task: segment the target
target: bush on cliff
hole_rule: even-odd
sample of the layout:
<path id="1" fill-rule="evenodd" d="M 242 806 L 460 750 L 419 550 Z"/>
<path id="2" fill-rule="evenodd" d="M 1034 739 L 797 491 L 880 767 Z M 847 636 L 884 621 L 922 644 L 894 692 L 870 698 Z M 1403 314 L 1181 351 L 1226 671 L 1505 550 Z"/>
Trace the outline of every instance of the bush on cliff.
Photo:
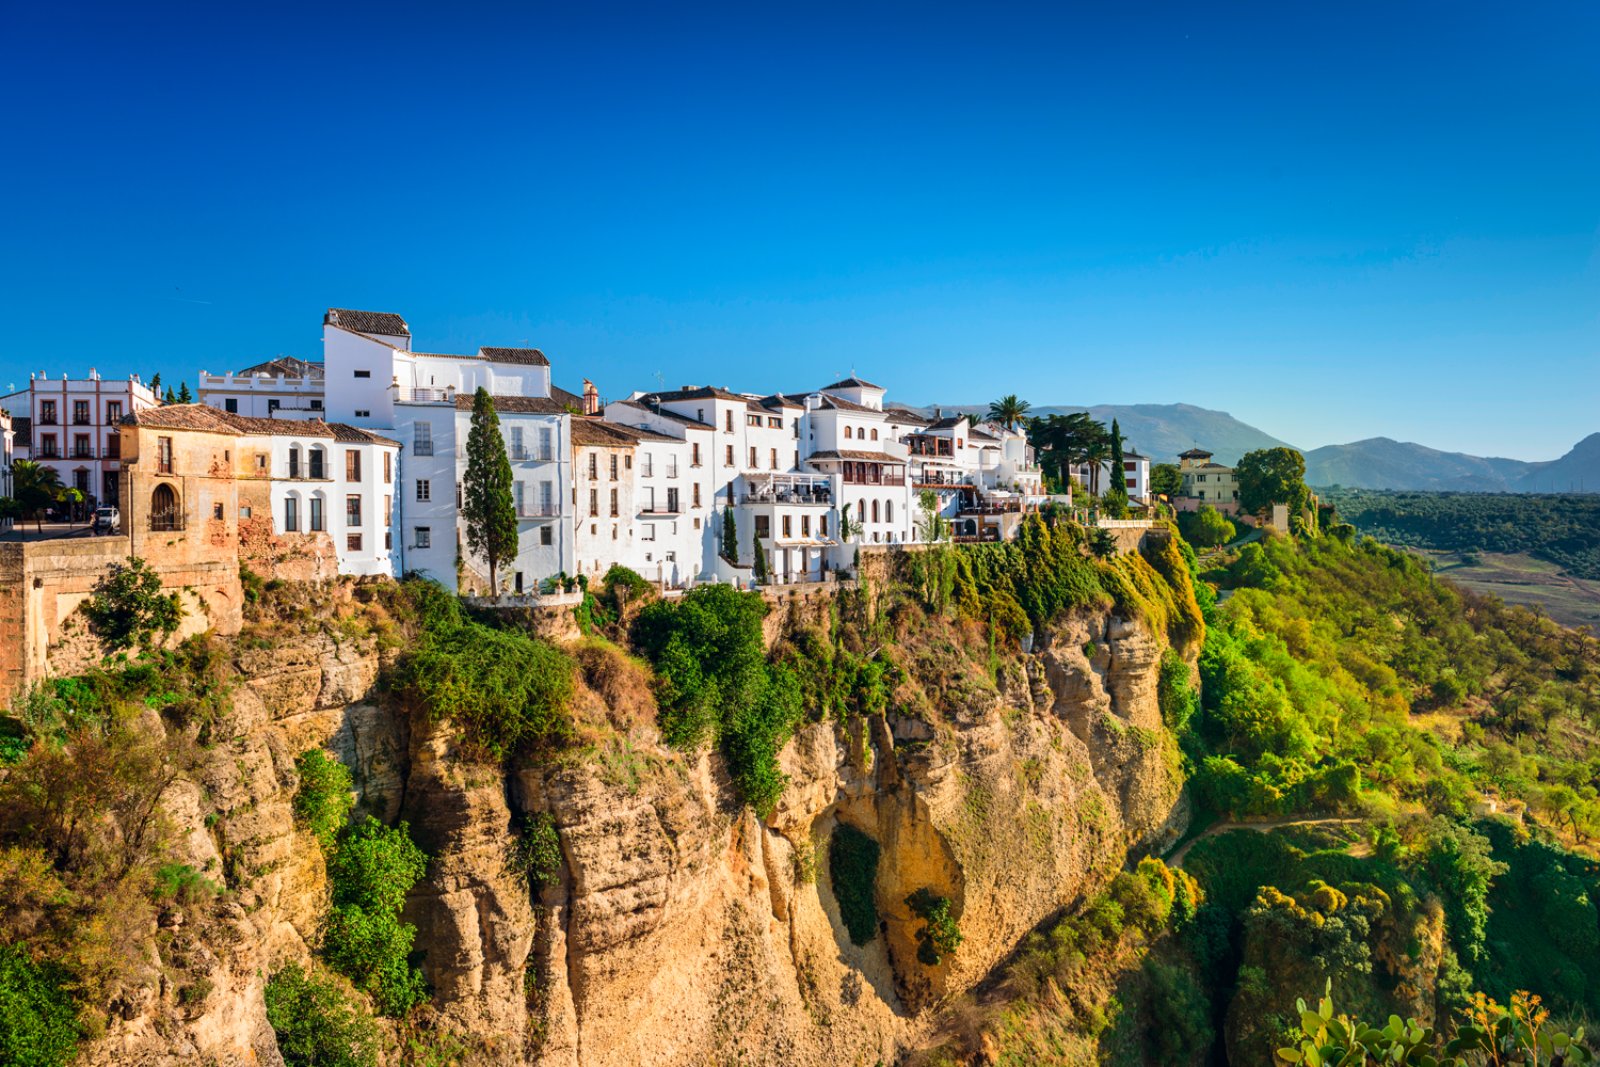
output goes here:
<path id="1" fill-rule="evenodd" d="M 376 1026 L 336 979 L 315 969 L 305 970 L 293 963 L 272 975 L 265 988 L 266 1016 L 276 1035 L 278 1049 L 288 1067 L 375 1067 L 378 1061 L 379 1040 Z"/>
<path id="2" fill-rule="evenodd" d="M 147 649 L 176 630 L 183 616 L 183 609 L 177 593 L 163 593 L 160 576 L 141 558 L 130 556 L 126 562 L 111 562 L 106 574 L 97 581 L 90 597 L 81 608 L 91 632 L 113 653 L 136 647 Z"/>
<path id="3" fill-rule="evenodd" d="M 328 756 L 322 749 L 313 749 L 301 754 L 295 766 L 301 780 L 292 803 L 296 817 L 318 841 L 326 851 L 332 850 L 354 804 L 351 773 L 342 762 Z"/>
<path id="4" fill-rule="evenodd" d="M 761 626 L 768 607 L 760 596 L 721 584 L 696 587 L 678 600 L 653 602 L 641 612 L 634 626 L 634 640 L 656 670 L 660 725 L 664 739 L 676 748 L 691 749 L 713 740 L 726 759 L 730 775 L 743 798 L 763 817 L 771 813 L 787 779 L 778 767 L 777 754 L 801 719 L 801 695 L 799 682 L 789 667 L 767 663 Z"/>
<path id="5" fill-rule="evenodd" d="M 569 708 L 574 691 L 575 661 L 553 645 L 520 632 L 498 629 L 465 618 L 457 600 L 433 583 L 413 579 L 406 582 L 419 630 L 415 649 L 403 659 L 391 684 L 426 708 L 434 718 L 448 718 L 459 726 L 466 742 L 493 761 L 561 746 L 574 736 Z"/>
<path id="6" fill-rule="evenodd" d="M 428 997 L 422 974 L 408 960 L 416 933 L 415 926 L 400 922 L 399 913 L 411 888 L 426 872 L 427 856 L 412 842 L 406 823 L 391 829 L 370 816 L 344 832 L 327 866 L 332 892 L 332 907 L 324 926 L 321 952 L 330 965 L 371 996 L 382 1014 L 401 1016 Z"/>
<path id="7" fill-rule="evenodd" d="M 56 965 L 34 961 L 22 945 L 0 945 L 0 1062 L 11 1067 L 62 1067 L 76 1058 L 80 1032 L 72 999 L 66 989 L 68 977 L 64 969 Z"/>

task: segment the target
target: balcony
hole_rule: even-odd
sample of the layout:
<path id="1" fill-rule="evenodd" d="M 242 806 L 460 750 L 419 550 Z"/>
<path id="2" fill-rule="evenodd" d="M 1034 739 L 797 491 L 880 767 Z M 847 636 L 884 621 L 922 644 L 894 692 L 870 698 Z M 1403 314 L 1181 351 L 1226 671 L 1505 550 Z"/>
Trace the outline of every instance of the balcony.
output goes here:
<path id="1" fill-rule="evenodd" d="M 454 390 L 429 388 L 414 388 L 408 390 L 404 389 L 400 390 L 400 402 L 405 403 L 424 404 L 439 403 L 437 404 L 454 403 Z"/>
<path id="2" fill-rule="evenodd" d="M 551 462 L 554 458 L 553 450 L 543 449 L 530 449 L 526 447 L 511 447 L 510 452 L 510 459 L 514 462 Z"/>
<path id="3" fill-rule="evenodd" d="M 517 507 L 517 514 L 519 518 L 554 518 L 558 516 L 559 512 L 555 504 L 526 503 Z"/>
<path id="4" fill-rule="evenodd" d="M 766 475 L 745 474 L 745 488 L 740 500 L 744 504 L 790 504 L 828 506 L 833 503 L 831 479 L 809 475 L 775 474 Z"/>

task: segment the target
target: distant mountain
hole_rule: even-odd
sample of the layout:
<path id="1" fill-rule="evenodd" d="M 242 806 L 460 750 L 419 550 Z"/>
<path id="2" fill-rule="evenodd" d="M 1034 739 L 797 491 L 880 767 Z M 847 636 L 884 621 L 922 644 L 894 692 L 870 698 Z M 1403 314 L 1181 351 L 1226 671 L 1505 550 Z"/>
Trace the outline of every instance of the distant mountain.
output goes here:
<path id="1" fill-rule="evenodd" d="M 1115 417 L 1128 444 L 1155 462 L 1177 462 L 1178 453 L 1199 446 L 1213 452 L 1218 463 L 1233 464 L 1248 451 L 1285 445 L 1282 441 L 1236 419 L 1227 413 L 1186 404 L 1082 405 L 1045 405 L 1032 408 L 1029 414 L 1041 416 L 1087 411 L 1096 419 L 1109 425 Z M 945 414 L 985 413 L 988 405 L 938 405 Z M 916 410 L 931 413 L 935 406 L 930 405 Z"/>
<path id="2" fill-rule="evenodd" d="M 1436 450 L 1419 444 L 1378 437 L 1341 445 L 1325 446 L 1305 453 L 1307 469 L 1306 481 L 1313 486 L 1340 485 L 1357 488 L 1452 491 L 1507 491 L 1513 481 L 1529 473 L 1534 464 L 1506 458 L 1487 458 Z"/>
<path id="3" fill-rule="evenodd" d="M 1430 491 L 1523 492 L 1600 492 L 1600 432 L 1586 437 L 1558 460 L 1535 462 L 1441 451 L 1418 444 L 1381 437 L 1306 451 L 1307 483 L 1313 486 L 1340 485 L 1355 488 Z M 1106 425 L 1116 418 L 1128 443 L 1155 462 L 1176 462 L 1177 454 L 1197 445 L 1214 453 L 1217 462 L 1234 465 L 1245 452 L 1287 444 L 1225 413 L 1186 404 L 1143 404 L 1135 405 L 1043 405 L 1032 408 L 1030 414 L 1044 416 L 1086 411 Z M 930 405 L 915 409 L 931 415 L 936 409 L 947 415 L 987 412 L 987 404 Z"/>
<path id="4" fill-rule="evenodd" d="M 1600 433 L 1594 433 L 1583 439 L 1561 458 L 1545 463 L 1529 464 L 1530 470 L 1515 481 L 1513 489 L 1523 492 L 1600 492 Z"/>

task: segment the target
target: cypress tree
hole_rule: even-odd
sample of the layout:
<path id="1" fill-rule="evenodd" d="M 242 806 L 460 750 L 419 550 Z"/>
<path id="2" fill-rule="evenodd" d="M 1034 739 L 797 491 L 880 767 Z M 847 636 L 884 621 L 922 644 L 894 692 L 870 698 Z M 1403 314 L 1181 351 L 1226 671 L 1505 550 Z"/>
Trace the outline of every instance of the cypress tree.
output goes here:
<path id="1" fill-rule="evenodd" d="M 768 576 L 767 559 L 759 535 L 753 531 L 753 575 L 758 584 L 766 584 Z"/>
<path id="2" fill-rule="evenodd" d="M 469 550 L 484 557 L 487 562 L 492 595 L 499 596 L 498 570 L 501 563 L 516 556 L 517 544 L 517 520 L 512 491 L 512 473 L 493 402 L 486 390 L 479 386 L 475 394 L 467 450 L 467 465 L 463 485 L 463 517 L 467 526 L 467 542 Z"/>
<path id="3" fill-rule="evenodd" d="M 739 561 L 739 552 L 737 542 L 737 526 L 731 498 L 732 490 L 731 485 L 729 490 L 730 500 L 723 513 L 723 527 L 722 540 L 725 557 L 732 563 L 737 565 Z"/>
<path id="4" fill-rule="evenodd" d="M 193 395 L 188 386 L 186 381 L 182 381 L 177 396 L 177 402 L 181 404 L 188 404 L 193 402 Z"/>

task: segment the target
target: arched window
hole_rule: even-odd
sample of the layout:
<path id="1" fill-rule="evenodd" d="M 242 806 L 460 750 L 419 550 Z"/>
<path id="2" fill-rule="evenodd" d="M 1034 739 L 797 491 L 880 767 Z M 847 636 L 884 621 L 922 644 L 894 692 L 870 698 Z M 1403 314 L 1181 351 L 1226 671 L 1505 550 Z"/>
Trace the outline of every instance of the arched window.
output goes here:
<path id="1" fill-rule="evenodd" d="M 875 500 L 872 503 L 872 520 L 875 524 L 880 521 L 880 510 L 879 501 Z"/>
<path id="2" fill-rule="evenodd" d="M 284 503 L 284 523 L 282 528 L 284 532 L 300 532 L 300 497 L 298 493 L 289 493 L 286 497 Z M 298 448 L 292 454 L 298 455 Z"/>
<path id="3" fill-rule="evenodd" d="M 853 431 L 849 425 L 846 425 L 844 429 L 844 437 L 851 440 Z"/>
<path id="4" fill-rule="evenodd" d="M 150 529 L 154 531 L 173 531 L 183 529 L 183 517 L 181 505 L 177 494 L 169 483 L 159 483 L 151 494 Z"/>
<path id="5" fill-rule="evenodd" d="M 867 510 L 866 501 L 863 499 L 858 502 L 856 517 L 856 522 L 858 526 L 863 525 L 867 520 Z"/>
<path id="6" fill-rule="evenodd" d="M 893 516 L 893 503 L 891 499 L 885 502 L 884 521 L 891 523 L 894 521 Z"/>
<path id="7" fill-rule="evenodd" d="M 871 430 L 871 440 L 875 441 L 879 439 L 879 431 L 875 428 Z"/>
<path id="8" fill-rule="evenodd" d="M 302 458 L 300 445 L 294 444 L 290 446 L 289 457 L 289 478 L 296 479 L 302 477 L 302 471 L 301 462 Z"/>
<path id="9" fill-rule="evenodd" d="M 318 444 L 310 448 L 309 457 L 309 478 L 314 479 L 324 479 L 328 477 L 326 459 L 326 449 Z"/>

